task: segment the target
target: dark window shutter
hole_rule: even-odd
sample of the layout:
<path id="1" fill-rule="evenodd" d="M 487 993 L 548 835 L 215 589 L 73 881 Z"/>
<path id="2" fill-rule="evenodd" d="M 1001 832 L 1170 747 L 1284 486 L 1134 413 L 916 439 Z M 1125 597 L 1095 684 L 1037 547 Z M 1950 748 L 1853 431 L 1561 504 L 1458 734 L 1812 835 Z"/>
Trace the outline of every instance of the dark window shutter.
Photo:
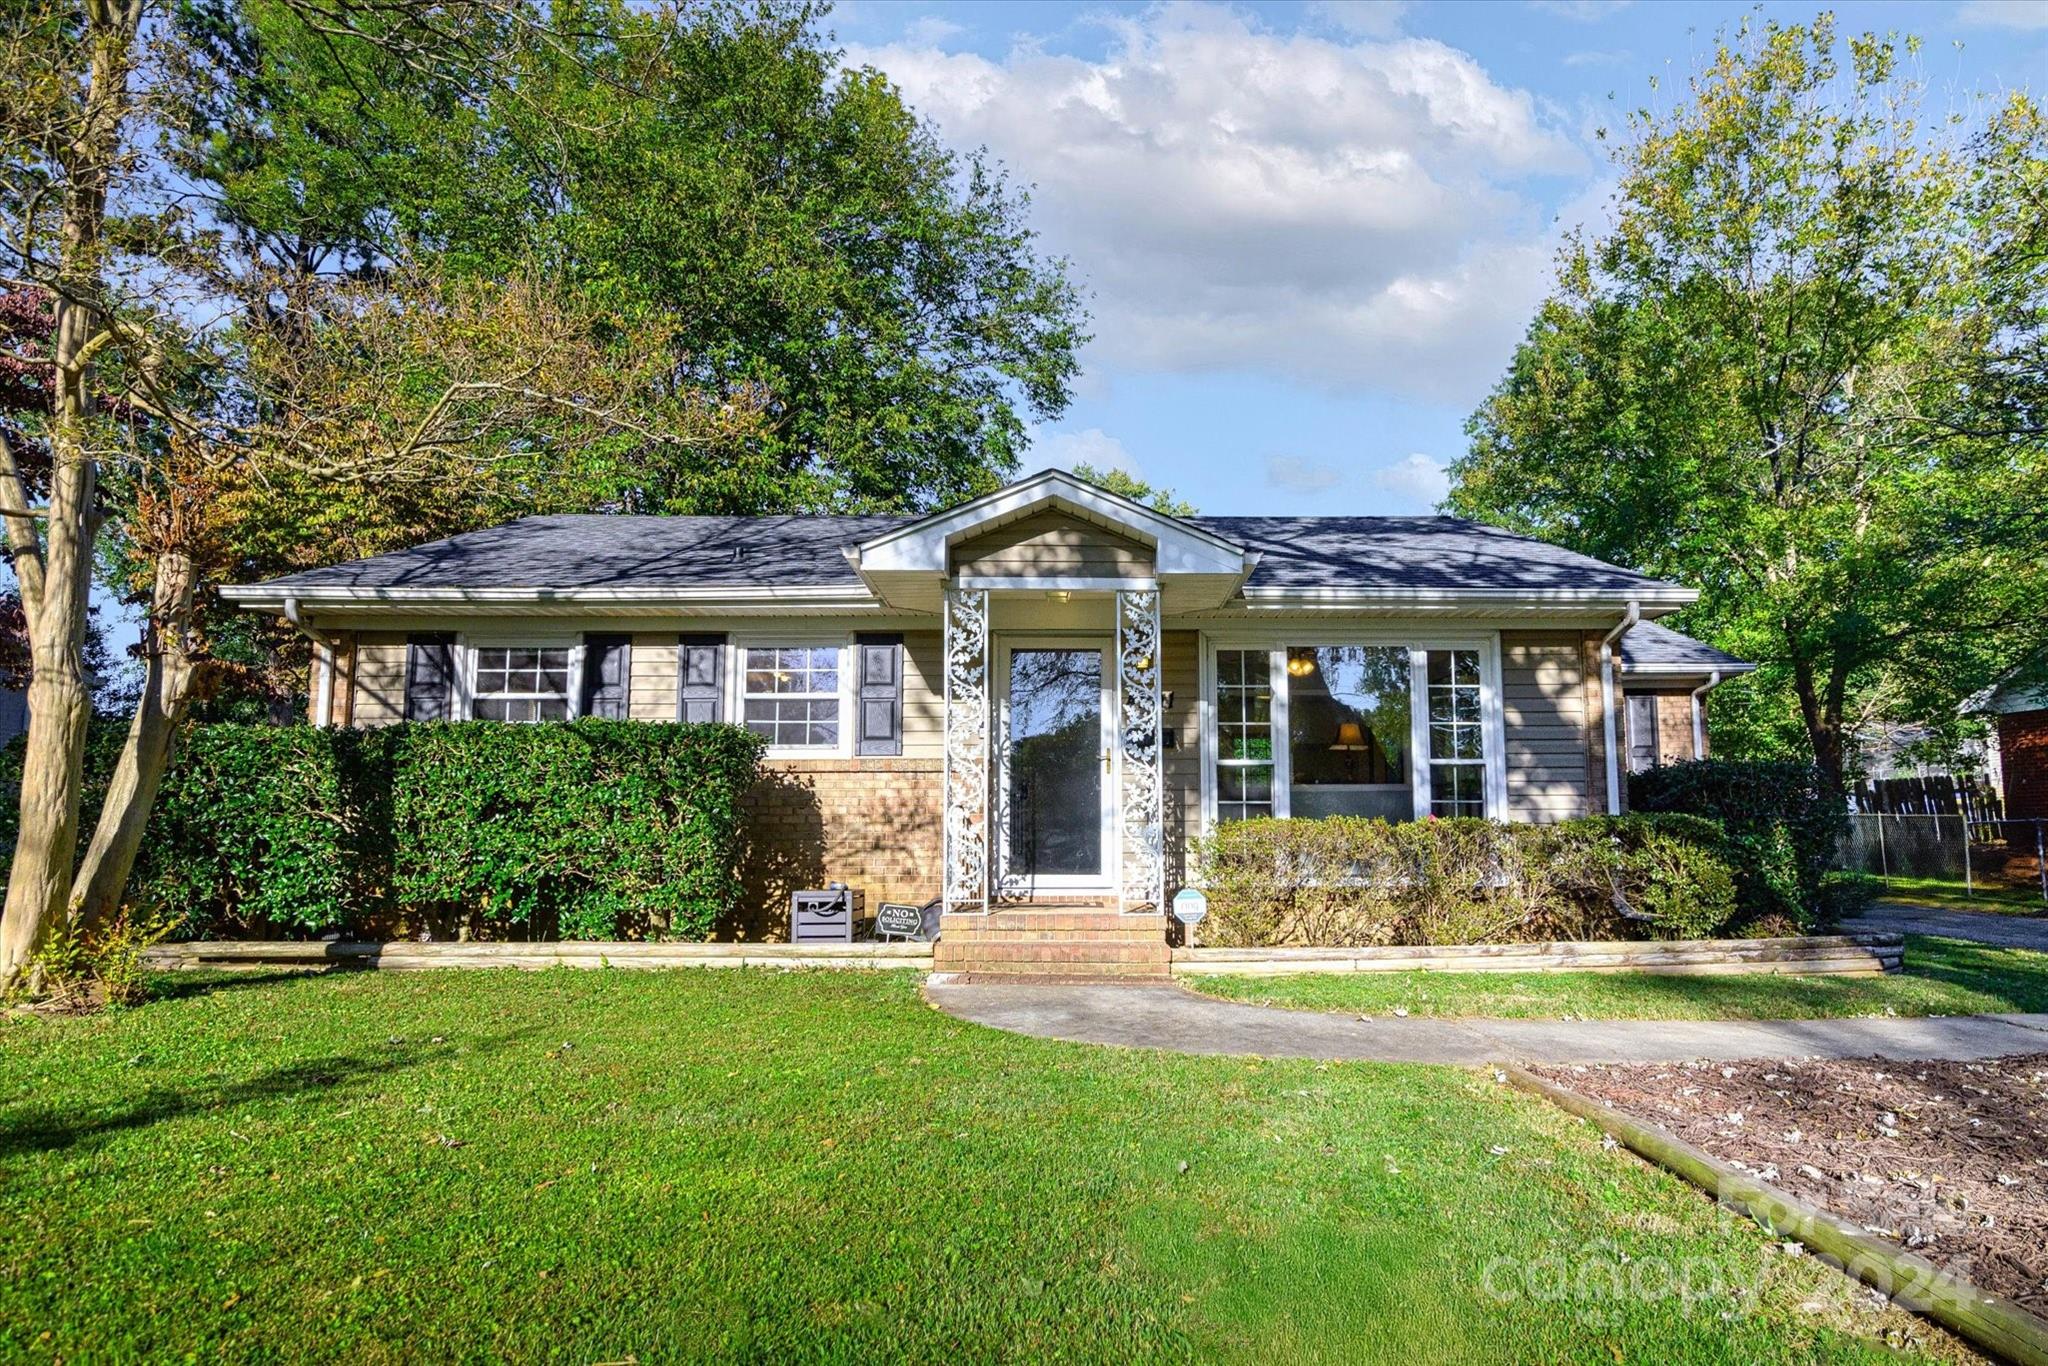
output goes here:
<path id="1" fill-rule="evenodd" d="M 405 689 L 405 719 L 413 722 L 448 721 L 454 719 L 455 637 L 451 633 L 410 634 L 407 638 L 407 669 Z"/>
<path id="2" fill-rule="evenodd" d="M 616 634 L 585 634 L 584 639 L 581 715 L 606 719 L 627 719 L 629 715 L 630 636 Z"/>
<path id="3" fill-rule="evenodd" d="M 1630 772 L 1643 772 L 1658 766 L 1657 714 L 1657 697 L 1630 694 L 1626 699 L 1627 743 L 1628 768 Z"/>
<path id="4" fill-rule="evenodd" d="M 855 643 L 859 706 L 856 755 L 896 756 L 902 753 L 903 676 L 901 635 L 857 635 Z"/>
<path id="5" fill-rule="evenodd" d="M 722 676 L 725 636 L 717 634 L 685 635 L 680 638 L 678 656 L 678 720 L 691 723 L 715 722 L 721 719 L 723 682 Z"/>

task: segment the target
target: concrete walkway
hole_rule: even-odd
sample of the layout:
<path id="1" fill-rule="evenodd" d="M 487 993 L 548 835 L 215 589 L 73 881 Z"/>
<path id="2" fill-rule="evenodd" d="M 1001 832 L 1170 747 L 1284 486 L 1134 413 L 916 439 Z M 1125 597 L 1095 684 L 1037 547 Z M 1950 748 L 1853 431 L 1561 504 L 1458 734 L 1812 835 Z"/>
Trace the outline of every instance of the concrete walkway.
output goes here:
<path id="1" fill-rule="evenodd" d="M 1220 1001 L 1168 986 L 956 984 L 928 986 L 928 999 L 954 1017 L 1015 1033 L 1085 1043 L 1166 1049 L 1183 1053 L 1457 1064 L 1670 1061 L 1710 1058 L 1880 1056 L 1895 1059 L 1971 1059 L 2048 1051 L 2048 1014 L 1757 1022 L 1466 1020 L 1350 1016 Z"/>
<path id="2" fill-rule="evenodd" d="M 1844 933 L 1911 933 L 1942 936 L 1993 945 L 2048 951 L 2048 920 L 1993 913 L 1913 906 L 1879 902 L 1863 916 L 1844 922 Z"/>

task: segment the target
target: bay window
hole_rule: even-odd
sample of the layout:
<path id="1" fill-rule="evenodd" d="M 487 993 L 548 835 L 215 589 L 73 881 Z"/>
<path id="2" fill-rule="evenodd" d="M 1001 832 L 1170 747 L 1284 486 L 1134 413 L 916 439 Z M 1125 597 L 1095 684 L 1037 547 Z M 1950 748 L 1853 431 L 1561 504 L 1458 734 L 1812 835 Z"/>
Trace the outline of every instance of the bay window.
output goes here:
<path id="1" fill-rule="evenodd" d="M 1493 778 L 1499 723 L 1484 647 L 1314 641 L 1302 643 L 1217 648 L 1212 685 L 1214 749 L 1210 774 L 1214 816 L 1221 821 L 1273 815 L 1300 819 L 1344 815 L 1406 820 L 1422 816 L 1481 817 L 1498 812 Z"/>

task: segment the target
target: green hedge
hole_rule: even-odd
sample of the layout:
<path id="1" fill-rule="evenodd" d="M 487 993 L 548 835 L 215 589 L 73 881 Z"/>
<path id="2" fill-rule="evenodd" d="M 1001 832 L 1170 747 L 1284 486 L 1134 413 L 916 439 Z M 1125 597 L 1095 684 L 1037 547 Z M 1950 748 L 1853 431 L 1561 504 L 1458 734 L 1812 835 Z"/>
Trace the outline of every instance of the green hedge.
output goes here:
<path id="1" fill-rule="evenodd" d="M 1742 919 L 1768 928 L 1825 929 L 1869 900 L 1868 884 L 1831 873 L 1850 824 L 1845 796 L 1814 765 L 1792 762 L 1710 759 L 1666 765 L 1630 776 L 1630 807 L 1644 813 L 1685 813 L 1716 820 L 1725 831 L 1736 872 Z"/>
<path id="2" fill-rule="evenodd" d="M 147 914 L 172 920 L 189 937 L 344 933 L 376 936 L 466 932 L 481 937 L 705 939 L 736 902 L 740 803 L 759 770 L 760 740 L 738 727 L 585 720 L 562 725 L 436 724 L 360 731 L 216 724 L 189 727 L 165 782 L 130 887 L 131 902 Z M 121 739 L 118 727 L 95 728 L 88 745 L 87 827 L 98 809 Z M 0 783 L 19 783 L 19 744 L 0 757 Z M 7 801 L 4 851 L 11 857 L 16 804 Z"/>
<path id="3" fill-rule="evenodd" d="M 1737 912 L 1735 881 L 1718 826 L 1698 818 L 1633 816 L 1576 820 L 1547 826 L 1460 819 L 1394 823 L 1357 817 L 1294 820 L 1260 819 L 1222 824 L 1198 844 L 1198 862 L 1212 911 L 1202 928 L 1203 942 L 1219 946 L 1368 946 L 1664 937 L 1707 938 L 1724 930 Z"/>

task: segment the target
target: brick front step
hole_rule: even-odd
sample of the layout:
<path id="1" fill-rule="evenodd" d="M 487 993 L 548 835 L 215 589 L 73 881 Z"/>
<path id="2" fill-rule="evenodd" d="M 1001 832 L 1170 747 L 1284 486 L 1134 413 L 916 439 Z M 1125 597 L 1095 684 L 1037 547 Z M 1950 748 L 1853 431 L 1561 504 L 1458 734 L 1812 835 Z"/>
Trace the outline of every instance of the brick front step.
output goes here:
<path id="1" fill-rule="evenodd" d="M 948 915 L 942 919 L 940 940 L 934 949 L 933 970 L 949 974 L 998 976 L 1006 980 L 1049 980 L 1058 977 L 1162 980 L 1170 975 L 1170 950 L 1166 941 L 1164 917 L 1156 914 L 1129 915 L 1112 910 L 1063 906 Z"/>

